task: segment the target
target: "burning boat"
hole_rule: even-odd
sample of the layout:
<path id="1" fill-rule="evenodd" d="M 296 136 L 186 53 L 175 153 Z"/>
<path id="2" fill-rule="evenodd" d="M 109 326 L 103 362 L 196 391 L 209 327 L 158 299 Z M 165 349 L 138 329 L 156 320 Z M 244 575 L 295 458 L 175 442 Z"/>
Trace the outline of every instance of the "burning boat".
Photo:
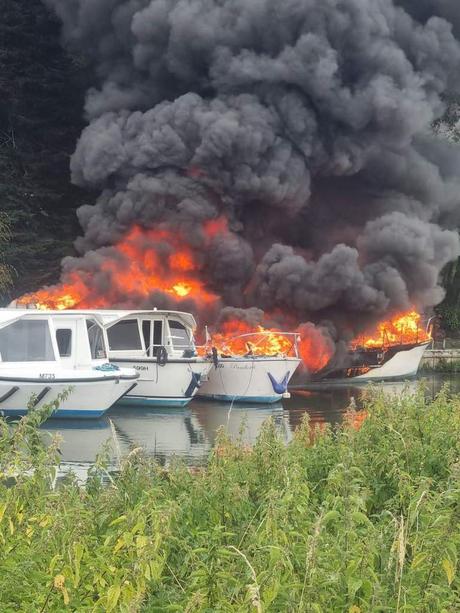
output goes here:
<path id="1" fill-rule="evenodd" d="M 298 351 L 298 334 L 275 332 L 260 328 L 258 332 L 243 334 L 230 338 L 221 337 L 219 343 L 217 338 L 212 338 L 214 365 L 198 393 L 203 398 L 232 402 L 273 403 L 288 395 L 288 384 L 300 362 Z"/>
<path id="2" fill-rule="evenodd" d="M 115 310 L 97 311 L 103 320 L 110 361 L 117 366 L 134 368 L 140 375 L 137 387 L 121 399 L 119 403 L 139 406 L 176 407 L 185 406 L 193 398 L 212 365 L 210 360 L 198 356 L 193 335 L 196 325 L 195 319 L 190 313 L 175 311 L 162 311 L 154 309 L 139 311 Z"/>
<path id="3" fill-rule="evenodd" d="M 336 355 L 325 368 L 318 372 L 315 378 L 323 380 L 348 380 L 359 381 L 404 379 L 416 376 L 423 354 L 431 342 L 431 338 L 429 330 L 430 321 L 425 329 L 420 325 L 421 317 L 416 311 L 409 311 L 379 324 L 375 333 L 367 337 L 359 337 L 352 342 L 348 350 L 344 356 Z"/>
<path id="4" fill-rule="evenodd" d="M 62 401 L 53 416 L 93 418 L 102 416 L 120 397 L 134 388 L 139 376 L 135 369 L 119 368 L 108 363 L 101 320 L 98 316 L 74 312 L 37 311 L 14 309 L 0 309 L 0 412 L 5 415 L 21 415 L 26 413 L 29 407 L 40 407 L 70 389 L 68 396 Z"/>

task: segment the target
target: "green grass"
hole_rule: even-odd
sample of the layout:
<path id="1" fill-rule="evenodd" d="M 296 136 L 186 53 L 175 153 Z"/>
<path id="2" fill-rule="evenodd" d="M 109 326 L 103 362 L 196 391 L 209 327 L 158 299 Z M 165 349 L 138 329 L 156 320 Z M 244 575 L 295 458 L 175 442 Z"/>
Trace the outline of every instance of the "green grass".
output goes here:
<path id="1" fill-rule="evenodd" d="M 311 432 L 306 419 L 289 446 L 282 443 L 271 420 L 266 423 L 254 448 L 232 441 L 222 433 L 205 469 L 191 471 L 178 462 L 166 472 L 138 450 L 126 457 L 118 475 L 108 475 L 102 459 L 94 468 L 84 488 L 70 476 L 54 487 L 58 443 L 43 449 L 36 428 L 43 416 L 33 413 L 14 428 L 1 427 L 0 450 L 0 611 L 170 611 L 187 612 L 252 611 L 301 612 L 458 611 L 460 607 L 459 580 L 457 570 L 460 533 L 460 401 L 443 390 L 433 402 L 426 401 L 423 392 L 392 399 L 374 391 L 367 401 L 368 417 L 362 422 L 352 412 L 341 429 Z"/>

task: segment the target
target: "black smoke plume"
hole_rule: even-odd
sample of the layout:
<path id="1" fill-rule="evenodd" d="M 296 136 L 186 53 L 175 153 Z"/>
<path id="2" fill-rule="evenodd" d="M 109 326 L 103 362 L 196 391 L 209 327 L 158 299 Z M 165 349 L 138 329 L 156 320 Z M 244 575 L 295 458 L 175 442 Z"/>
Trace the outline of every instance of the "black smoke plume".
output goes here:
<path id="1" fill-rule="evenodd" d="M 203 275 L 226 307 L 259 308 L 297 322 L 326 320 L 352 333 L 396 309 L 432 307 L 444 298 L 438 279 L 441 269 L 460 254 L 457 226 L 460 220 L 460 148 L 432 134 L 431 124 L 445 112 L 444 95 L 460 93 L 460 11 L 457 0 L 64 0 L 44 0 L 62 19 L 64 43 L 92 60 L 97 81 L 86 97 L 87 128 L 83 131 L 70 164 L 74 183 L 102 190 L 98 203 L 78 211 L 84 234 L 76 243 L 82 258 L 67 258 L 63 265 L 63 276 L 100 265 L 98 251 L 116 243 L 134 223 L 148 229 L 163 224 L 179 231 L 203 256 Z M 228 219 L 229 232 L 212 248 L 200 239 L 202 224 L 223 215 Z"/>

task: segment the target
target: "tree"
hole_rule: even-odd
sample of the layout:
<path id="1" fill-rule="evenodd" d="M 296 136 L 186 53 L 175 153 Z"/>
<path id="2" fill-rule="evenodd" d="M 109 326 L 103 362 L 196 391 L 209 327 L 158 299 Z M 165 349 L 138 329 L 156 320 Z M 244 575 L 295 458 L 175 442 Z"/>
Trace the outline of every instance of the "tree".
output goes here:
<path id="1" fill-rule="evenodd" d="M 69 159 L 84 123 L 83 112 L 84 93 L 87 86 L 87 66 L 69 56 L 60 45 L 60 23 L 40 0 L 0 0 L 0 149 L 0 210 L 8 215 L 13 239 L 4 248 L 4 260 L 19 271 L 14 280 L 14 295 L 32 290 L 58 279 L 61 257 L 72 252 L 72 243 L 79 230 L 74 210 L 85 201 L 87 194 L 71 185 L 69 173 Z"/>
<path id="2" fill-rule="evenodd" d="M 9 242 L 11 238 L 11 232 L 8 218 L 4 213 L 0 213 L 0 300 L 3 300 L 5 295 L 12 285 L 12 274 L 13 270 L 10 265 L 6 264 L 3 260 L 3 254 L 5 250 L 5 247 Z"/>

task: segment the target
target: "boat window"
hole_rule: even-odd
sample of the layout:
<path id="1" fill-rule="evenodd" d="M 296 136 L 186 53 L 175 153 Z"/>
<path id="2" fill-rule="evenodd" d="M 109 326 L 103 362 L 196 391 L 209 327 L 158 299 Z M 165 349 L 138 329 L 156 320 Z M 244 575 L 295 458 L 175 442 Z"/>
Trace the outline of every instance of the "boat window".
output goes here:
<path id="1" fill-rule="evenodd" d="M 194 348 L 192 340 L 192 336 L 190 332 L 183 324 L 179 322 L 174 320 L 170 320 L 169 324 L 174 347 L 182 349 L 192 349 Z"/>
<path id="2" fill-rule="evenodd" d="M 148 356 L 156 356 L 158 353 L 158 348 L 162 346 L 163 328 L 163 322 L 159 320 L 144 320 L 142 323 L 142 329 L 145 346 Z M 153 325 L 153 339 L 151 342 L 150 337 L 151 325 Z"/>
<path id="3" fill-rule="evenodd" d="M 163 322 L 158 320 L 153 322 L 153 348 L 152 355 L 157 357 L 158 353 L 159 347 L 162 346 L 162 336 Z"/>
<path id="4" fill-rule="evenodd" d="M 92 320 L 87 320 L 86 322 L 88 333 L 88 337 L 90 346 L 91 356 L 92 359 L 101 359 L 106 358 L 106 354 L 103 336 L 102 328 L 96 321 Z"/>
<path id="5" fill-rule="evenodd" d="M 71 356 L 72 342 L 72 329 L 57 329 L 56 332 L 56 339 L 59 351 L 60 357 L 67 357 Z"/>
<path id="6" fill-rule="evenodd" d="M 129 320 L 122 320 L 107 329 L 107 333 L 108 337 L 110 350 L 141 350 L 142 348 L 137 319 L 131 319 Z"/>
<path id="7" fill-rule="evenodd" d="M 150 347 L 150 321 L 148 320 L 143 320 L 142 323 L 142 332 L 144 341 L 144 345 L 147 352 L 148 351 Z"/>
<path id="8" fill-rule="evenodd" d="M 162 321 L 154 321 L 153 342 L 153 346 L 157 347 L 162 345 Z"/>
<path id="9" fill-rule="evenodd" d="M 48 321 L 44 320 L 19 320 L 5 327 L 0 330 L 0 351 L 3 362 L 51 361 L 55 360 L 49 328 Z"/>

